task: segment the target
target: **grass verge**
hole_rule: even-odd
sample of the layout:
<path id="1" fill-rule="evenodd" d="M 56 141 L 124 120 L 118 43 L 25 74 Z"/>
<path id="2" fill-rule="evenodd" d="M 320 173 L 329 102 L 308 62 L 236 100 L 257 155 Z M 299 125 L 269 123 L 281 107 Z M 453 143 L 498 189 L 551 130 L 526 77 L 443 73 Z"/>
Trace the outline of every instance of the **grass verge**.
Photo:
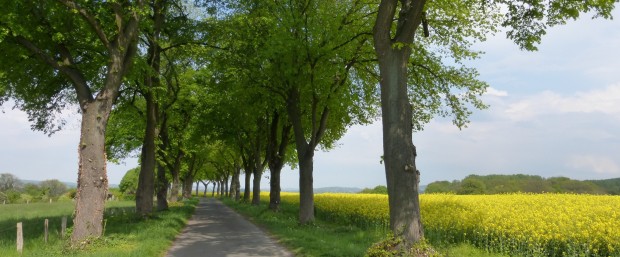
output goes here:
<path id="1" fill-rule="evenodd" d="M 228 198 L 221 199 L 227 205 L 248 218 L 256 224 L 271 232 L 281 243 L 294 252 L 296 256 L 320 256 L 324 257 L 335 256 L 364 256 L 365 252 L 373 243 L 378 242 L 386 238 L 386 231 L 378 229 L 362 229 L 354 225 L 331 222 L 319 218 L 311 225 L 299 225 L 297 220 L 299 210 L 297 205 L 284 202 L 281 203 L 279 213 L 268 210 L 265 202 L 258 206 L 234 201 Z M 467 244 L 434 246 L 444 257 L 505 257 L 505 255 L 490 253 Z"/>
<path id="2" fill-rule="evenodd" d="M 110 202 L 106 203 L 104 236 L 83 245 L 78 249 L 70 248 L 68 244 L 68 238 L 62 238 L 60 234 L 60 221 L 63 215 L 68 217 L 68 227 L 71 227 L 71 215 L 74 211 L 72 202 L 65 203 L 18 205 L 12 205 L 0 206 L 0 229 L 6 229 L 0 233 L 0 256 L 19 256 L 16 250 L 16 222 L 22 222 L 24 227 L 24 253 L 20 256 L 85 256 L 93 257 L 112 256 L 162 256 L 169 247 L 176 236 L 181 230 L 193 213 L 198 200 L 195 199 L 172 205 L 169 211 L 157 212 L 147 219 L 140 218 L 135 215 L 135 202 L 130 201 Z M 43 223 L 46 218 L 50 220 L 49 224 L 50 230 L 48 244 L 44 243 L 43 236 Z"/>

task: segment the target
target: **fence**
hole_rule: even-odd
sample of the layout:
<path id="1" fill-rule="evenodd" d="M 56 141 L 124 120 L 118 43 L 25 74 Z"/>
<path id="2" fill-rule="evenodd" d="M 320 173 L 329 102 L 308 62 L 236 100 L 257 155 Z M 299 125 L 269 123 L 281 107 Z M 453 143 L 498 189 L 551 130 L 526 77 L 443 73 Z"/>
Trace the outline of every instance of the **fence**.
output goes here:
<path id="1" fill-rule="evenodd" d="M 24 242 L 24 238 L 23 223 L 19 221 L 16 225 L 16 249 L 19 254 L 23 253 Z M 43 238 L 44 236 L 44 242 L 47 243 L 49 236 L 49 219 L 44 219 L 43 229 L 44 233 Z M 61 225 L 60 234 L 62 238 L 65 238 L 66 234 L 67 221 L 67 217 L 63 216 L 61 220 Z M 0 229 L 0 233 L 6 232 L 14 229 L 12 227 L 10 228 Z"/>

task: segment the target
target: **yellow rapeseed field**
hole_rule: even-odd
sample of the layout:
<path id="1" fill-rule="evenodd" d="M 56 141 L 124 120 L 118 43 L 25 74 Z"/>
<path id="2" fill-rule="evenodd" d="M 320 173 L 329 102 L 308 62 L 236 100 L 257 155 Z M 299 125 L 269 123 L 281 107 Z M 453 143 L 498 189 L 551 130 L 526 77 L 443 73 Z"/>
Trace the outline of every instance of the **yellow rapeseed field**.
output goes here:
<path id="1" fill-rule="evenodd" d="M 516 194 L 494 195 L 467 195 L 423 194 L 421 198 L 421 213 L 426 235 L 429 239 L 447 242 L 468 242 L 489 250 L 524 256 L 620 256 L 620 196 L 610 196 L 562 194 Z M 315 201 L 317 215 L 338 222 L 347 222 L 364 227 L 374 227 L 387 229 L 389 222 L 387 195 L 359 194 L 316 194 Z M 282 202 L 299 203 L 298 194 L 290 193 L 283 193 Z"/>

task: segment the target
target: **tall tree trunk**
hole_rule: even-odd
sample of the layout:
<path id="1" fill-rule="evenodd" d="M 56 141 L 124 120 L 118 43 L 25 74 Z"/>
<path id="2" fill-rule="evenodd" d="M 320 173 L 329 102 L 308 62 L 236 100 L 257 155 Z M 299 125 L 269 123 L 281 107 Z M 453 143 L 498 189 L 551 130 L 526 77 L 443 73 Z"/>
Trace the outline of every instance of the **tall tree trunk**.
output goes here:
<path id="1" fill-rule="evenodd" d="M 157 210 L 159 211 L 168 210 L 169 206 L 168 205 L 167 197 L 168 189 L 168 181 L 166 177 L 166 170 L 164 166 L 158 164 L 157 167 L 157 181 L 156 185 L 157 197 Z"/>
<path id="2" fill-rule="evenodd" d="M 280 177 L 281 169 L 271 168 L 270 169 L 270 197 L 269 208 L 273 211 L 279 211 L 279 207 L 281 200 L 281 194 Z"/>
<path id="3" fill-rule="evenodd" d="M 251 178 L 252 173 L 251 170 L 246 170 L 245 173 L 245 184 L 243 201 L 247 203 L 250 202 Z"/>
<path id="4" fill-rule="evenodd" d="M 206 197 L 208 187 L 209 183 L 210 182 L 206 182 L 205 184 L 205 182 L 201 180 L 200 182 L 203 184 L 204 188 L 203 193 L 203 197 Z"/>
<path id="5" fill-rule="evenodd" d="M 192 193 L 193 177 L 190 175 L 185 175 L 182 181 L 183 182 L 182 187 L 182 198 L 187 199 L 191 199 L 192 197 Z"/>
<path id="6" fill-rule="evenodd" d="M 147 62 L 151 70 L 144 72 L 151 75 L 146 76 L 145 83 L 144 95 L 146 102 L 146 127 L 141 156 L 141 167 L 136 195 L 136 210 L 138 214 L 143 216 L 148 215 L 152 212 L 153 206 L 153 199 L 155 184 L 156 152 L 156 145 L 155 141 L 158 136 L 157 122 L 157 118 L 159 114 L 158 108 L 158 104 L 155 97 L 156 90 L 159 86 L 160 81 L 159 77 L 160 67 L 160 55 L 161 49 L 159 45 L 160 34 L 164 20 L 164 16 L 162 12 L 162 1 L 152 1 L 155 3 L 151 5 L 153 12 L 153 29 L 150 34 L 146 37 L 148 41 Z"/>
<path id="7" fill-rule="evenodd" d="M 199 187 L 200 181 L 196 181 L 195 184 L 196 182 L 195 192 L 197 193 L 195 193 L 197 197 L 199 194 Z"/>
<path id="8" fill-rule="evenodd" d="M 220 196 L 223 197 L 225 196 L 225 187 L 226 183 L 223 179 L 222 181 L 220 181 L 221 186 L 220 191 Z"/>
<path id="9" fill-rule="evenodd" d="M 79 155 L 79 165 L 76 198 L 76 202 L 73 235 L 71 239 L 74 242 L 80 241 L 90 237 L 99 237 L 102 233 L 102 226 L 104 206 L 108 188 L 108 181 L 106 168 L 105 145 L 105 130 L 112 106 L 112 99 L 105 99 L 97 99 L 83 105 L 82 110 L 81 135 L 78 149 Z"/>
<path id="10" fill-rule="evenodd" d="M 299 180 L 300 194 L 300 211 L 299 215 L 300 223 L 303 224 L 309 223 L 314 221 L 314 202 L 313 179 L 313 159 L 314 151 L 309 152 L 299 157 L 299 162 L 300 176 Z"/>
<path id="11" fill-rule="evenodd" d="M 239 201 L 240 199 L 240 174 L 241 170 L 240 167 L 236 166 L 234 175 L 235 174 L 232 180 L 233 180 L 234 184 L 235 192 L 234 197 L 235 201 Z"/>
<path id="12" fill-rule="evenodd" d="M 225 191 L 226 197 L 230 197 L 230 189 L 228 181 L 230 176 L 231 175 L 227 175 L 225 181 L 224 180 L 225 187 Z"/>
<path id="13" fill-rule="evenodd" d="M 183 159 L 184 155 L 183 151 L 179 150 L 175 159 L 175 161 L 171 171 L 172 179 L 172 181 L 170 191 L 170 201 L 172 202 L 176 202 L 178 201 L 179 191 L 182 185 L 181 184 L 179 176 L 180 176 L 181 166 L 181 160 Z"/>
<path id="14" fill-rule="evenodd" d="M 318 100 L 313 97 L 312 110 L 312 131 L 310 141 L 306 141 L 306 134 L 303 125 L 300 104 L 300 95 L 299 88 L 294 88 L 289 91 L 289 95 L 287 101 L 287 110 L 293 129 L 299 165 L 300 175 L 299 181 L 300 195 L 300 207 L 299 220 L 301 224 L 305 224 L 313 222 L 315 218 L 314 213 L 313 171 L 313 163 L 314 151 L 322 138 L 326 129 L 326 125 L 329 114 L 329 110 L 326 106 L 319 114 L 318 107 Z"/>
<path id="15" fill-rule="evenodd" d="M 395 235 L 402 236 L 406 245 L 419 241 L 423 238 L 423 231 L 420 214 L 418 190 L 419 176 L 415 163 L 416 151 L 412 141 L 412 107 L 409 102 L 407 87 L 407 66 L 411 53 L 410 45 L 413 41 L 416 29 L 422 21 L 422 11 L 425 1 L 404 0 L 401 4 L 394 38 L 392 38 L 395 11 L 399 6 L 397 0 L 383 0 L 380 5 L 375 26 L 373 32 L 375 48 L 379 60 L 383 133 L 384 160 L 389 200 L 390 218 L 390 226 Z M 396 43 L 402 43 L 403 47 L 392 47 Z"/>
<path id="16" fill-rule="evenodd" d="M 217 182 L 215 182 L 213 183 L 212 192 L 212 197 L 215 197 L 215 191 Z"/>
<path id="17" fill-rule="evenodd" d="M 253 192 L 252 205 L 259 205 L 260 203 L 260 194 L 261 190 L 260 189 L 261 175 L 263 171 L 263 169 L 259 169 L 258 167 L 254 170 L 253 185 Z"/>
<path id="18" fill-rule="evenodd" d="M 218 194 L 218 196 L 221 196 L 221 191 L 220 189 L 221 185 L 221 181 L 217 181 L 217 190 L 216 190 Z"/>
<path id="19" fill-rule="evenodd" d="M 171 173 L 172 173 L 172 181 L 170 191 L 170 202 L 177 202 L 178 200 L 181 183 L 179 176 L 179 171 L 175 169 L 173 169 Z"/>
<path id="20" fill-rule="evenodd" d="M 169 208 L 168 203 L 168 195 L 170 186 L 171 186 L 166 176 L 166 167 L 162 164 L 158 162 L 157 169 L 157 181 L 156 185 L 157 197 L 157 207 L 158 211 L 166 210 Z M 159 137 L 161 141 L 158 154 L 163 160 L 165 157 L 165 153 L 170 146 L 170 142 L 168 133 L 167 122 L 167 117 L 164 113 L 161 118 L 160 131 Z"/>
<path id="21" fill-rule="evenodd" d="M 291 127 L 290 125 L 284 125 L 280 134 L 281 138 L 278 143 L 278 131 L 281 123 L 280 120 L 280 116 L 278 112 L 274 112 L 272 119 L 269 137 L 268 136 L 267 155 L 268 164 L 270 171 L 270 197 L 269 208 L 273 211 L 278 211 L 281 200 L 281 187 L 280 176 L 284 163 L 287 148 L 289 143 Z"/>
<path id="22" fill-rule="evenodd" d="M 141 167 L 139 175 L 137 192 L 136 193 L 136 211 L 138 215 L 145 216 L 151 214 L 153 207 L 153 200 L 155 184 L 156 150 L 155 140 L 158 134 L 157 129 L 157 123 L 156 119 L 157 115 L 157 105 L 154 99 L 153 94 L 149 92 L 145 95 L 147 108 L 146 116 L 147 115 L 146 127 L 141 156 Z"/>

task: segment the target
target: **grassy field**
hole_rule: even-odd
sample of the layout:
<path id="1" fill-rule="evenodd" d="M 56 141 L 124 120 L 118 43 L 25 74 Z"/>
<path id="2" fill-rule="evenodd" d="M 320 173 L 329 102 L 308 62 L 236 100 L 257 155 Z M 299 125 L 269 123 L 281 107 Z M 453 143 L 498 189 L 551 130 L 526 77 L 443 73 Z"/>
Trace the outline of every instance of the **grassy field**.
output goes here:
<path id="1" fill-rule="evenodd" d="M 262 195 L 262 205 L 258 206 L 237 202 L 225 197 L 221 200 L 226 204 L 266 229 L 279 239 L 281 243 L 289 248 L 298 256 L 346 256 L 351 257 L 364 256 L 367 248 L 386 237 L 386 229 L 362 227 L 352 223 L 339 220 L 335 222 L 322 216 L 318 217 L 315 223 L 311 225 L 300 226 L 297 219 L 298 215 L 298 204 L 285 200 L 281 204 L 281 211 L 276 213 L 266 209 L 268 196 Z M 444 244 L 434 246 L 446 257 L 506 257 L 504 255 L 486 252 L 465 243 L 458 244 Z"/>
<path id="2" fill-rule="evenodd" d="M 61 219 L 65 215 L 68 219 L 68 228 L 72 224 L 73 202 L 67 202 L 0 205 L 0 256 L 20 256 L 16 250 L 16 222 L 22 222 L 24 234 L 24 251 L 22 256 L 138 256 L 162 256 L 171 244 L 178 232 L 182 229 L 193 212 L 197 200 L 174 204 L 169 211 L 157 212 L 151 217 L 147 219 L 137 218 L 134 212 L 135 201 L 111 201 L 106 203 L 104 237 L 81 247 L 81 249 L 72 249 L 68 247 L 67 238 L 62 238 L 60 234 Z M 44 243 L 43 232 L 43 226 L 45 218 L 49 219 L 49 235 L 48 244 Z"/>

